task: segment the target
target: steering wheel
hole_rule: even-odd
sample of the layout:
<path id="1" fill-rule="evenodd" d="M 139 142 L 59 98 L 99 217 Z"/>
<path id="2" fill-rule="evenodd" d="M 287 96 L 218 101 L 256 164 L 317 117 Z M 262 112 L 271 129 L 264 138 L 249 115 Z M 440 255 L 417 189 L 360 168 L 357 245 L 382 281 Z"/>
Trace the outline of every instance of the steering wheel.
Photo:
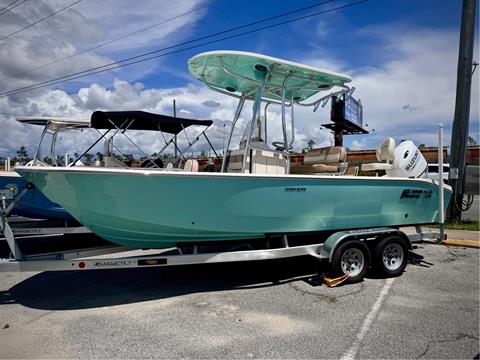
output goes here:
<path id="1" fill-rule="evenodd" d="M 285 149 L 284 142 L 277 141 L 272 143 L 272 144 L 276 149 L 274 150 L 280 151 L 284 151 Z M 290 144 L 288 147 L 288 150 L 291 150 L 292 148 L 292 147 Z"/>
<path id="2" fill-rule="evenodd" d="M 154 158 L 156 159 L 147 159 L 142 162 L 140 166 L 142 168 L 163 168 L 164 166 L 162 159 L 158 158 Z"/>

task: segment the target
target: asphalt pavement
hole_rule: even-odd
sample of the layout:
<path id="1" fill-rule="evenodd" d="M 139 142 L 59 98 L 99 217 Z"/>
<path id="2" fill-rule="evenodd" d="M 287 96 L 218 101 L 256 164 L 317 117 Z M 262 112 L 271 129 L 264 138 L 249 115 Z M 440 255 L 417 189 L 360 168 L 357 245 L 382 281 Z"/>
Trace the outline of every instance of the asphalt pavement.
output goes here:
<path id="1" fill-rule="evenodd" d="M 404 275 L 393 279 L 367 278 L 361 283 L 331 289 L 321 284 L 315 275 L 317 263 L 305 258 L 246 263 L 186 266 L 181 267 L 73 272 L 0 273 L 0 358 L 279 358 L 458 358 L 473 359 L 479 352 L 479 249 L 422 244 L 416 250 L 427 261 L 421 265 L 408 265 Z"/>

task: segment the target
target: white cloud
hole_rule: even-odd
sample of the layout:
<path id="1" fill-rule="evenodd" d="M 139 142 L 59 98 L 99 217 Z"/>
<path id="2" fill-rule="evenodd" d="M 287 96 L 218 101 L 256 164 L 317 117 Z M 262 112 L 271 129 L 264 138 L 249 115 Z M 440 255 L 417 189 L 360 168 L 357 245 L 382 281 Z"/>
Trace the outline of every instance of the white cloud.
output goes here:
<path id="1" fill-rule="evenodd" d="M 39 23 L 32 27 L 0 42 L 0 92 L 5 92 L 110 63 L 116 60 L 152 50 L 183 39 L 196 23 L 206 12 L 204 0 L 176 1 L 173 7 L 169 1 L 145 1 L 139 6 L 137 2 L 112 0 L 104 1 L 84 1 Z M 2 35 L 7 35 L 66 6 L 65 1 L 54 1 L 38 0 L 25 5 L 21 5 L 2 17 Z M 115 77 L 121 76 L 123 80 L 132 81 L 155 71 L 156 66 L 161 60 L 144 65 L 137 65 L 126 70 L 118 69 L 110 73 L 96 74 L 95 81 L 101 84 L 111 83 Z M 68 57 L 87 49 L 172 18 L 185 13 L 185 15 L 114 43 L 31 72 L 25 73 L 30 70 L 62 58 Z M 92 80 L 91 78 L 82 78 L 75 81 L 79 83 Z"/>
<path id="2" fill-rule="evenodd" d="M 425 29 L 413 29 L 409 31 L 393 32 L 386 29 L 378 29 L 377 36 L 383 36 L 388 45 L 388 51 L 393 52 L 394 59 L 387 62 L 381 67 L 364 72 L 360 71 L 354 73 L 354 85 L 358 88 L 356 95 L 361 97 L 364 108 L 364 119 L 371 127 L 376 129 L 376 137 L 393 136 L 399 139 L 411 138 L 415 141 L 435 145 L 435 134 L 438 121 L 449 125 L 453 118 L 455 99 L 457 59 L 458 55 L 458 35 L 456 31 Z M 472 121 L 478 121 L 478 83 L 472 87 Z M 450 139 L 449 133 L 446 139 L 448 143 Z"/>
<path id="3" fill-rule="evenodd" d="M 176 42 L 182 38 L 185 32 L 188 32 L 207 11 L 204 7 L 207 1 L 201 0 L 176 0 L 173 7 L 171 1 L 142 1 L 140 7 L 138 2 L 127 0 L 106 0 L 102 1 L 94 1 L 83 7 L 82 13 L 88 18 L 97 20 L 109 32 L 109 39 L 121 37 L 125 34 L 136 32 L 141 29 L 159 23 L 163 24 L 153 27 L 149 30 L 127 38 L 109 46 L 109 51 L 119 52 L 125 50 L 129 51 L 153 45 L 160 47 L 169 41 L 170 36 L 175 35 Z M 176 19 L 167 22 L 172 18 Z M 183 16 L 177 16 L 187 13 Z"/>
<path id="4" fill-rule="evenodd" d="M 354 150 L 360 150 L 365 149 L 367 144 L 367 139 L 365 138 L 361 138 L 363 139 L 357 140 L 352 141 L 351 145 L 351 149 Z"/>

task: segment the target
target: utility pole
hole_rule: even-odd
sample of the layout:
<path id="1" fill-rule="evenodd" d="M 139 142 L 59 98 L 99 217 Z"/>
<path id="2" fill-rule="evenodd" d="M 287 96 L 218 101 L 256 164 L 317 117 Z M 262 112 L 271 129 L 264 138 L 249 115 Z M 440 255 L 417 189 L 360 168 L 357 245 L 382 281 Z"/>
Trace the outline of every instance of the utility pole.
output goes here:
<path id="1" fill-rule="evenodd" d="M 176 160 L 177 156 L 177 134 L 175 134 L 174 137 L 174 157 Z M 176 117 L 176 101 L 174 98 L 173 103 L 173 115 L 175 119 Z"/>
<path id="2" fill-rule="evenodd" d="M 477 0 L 463 0 L 461 25 L 457 77 L 457 81 L 455 111 L 452 129 L 450 164 L 450 174 L 449 179 L 453 188 L 453 192 L 448 211 L 448 218 L 452 221 L 460 221 L 464 187 L 464 179 L 468 138 L 472 74 L 473 52 Z"/>

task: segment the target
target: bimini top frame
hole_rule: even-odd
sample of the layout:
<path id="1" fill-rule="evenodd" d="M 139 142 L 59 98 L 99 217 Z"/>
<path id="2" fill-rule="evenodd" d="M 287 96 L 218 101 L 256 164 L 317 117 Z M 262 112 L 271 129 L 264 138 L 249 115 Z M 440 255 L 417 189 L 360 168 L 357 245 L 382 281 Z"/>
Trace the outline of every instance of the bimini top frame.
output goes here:
<path id="1" fill-rule="evenodd" d="M 97 111 L 92 114 L 90 119 L 32 116 L 17 117 L 17 121 L 24 123 L 45 126 L 35 152 L 33 163 L 37 165 L 41 164 L 40 158 L 40 148 L 46 134 L 52 135 L 52 140 L 50 148 L 51 156 L 56 166 L 55 148 L 57 137 L 59 132 L 71 130 L 81 130 L 91 128 L 95 130 L 101 135 L 94 143 L 72 162 L 67 166 L 73 166 L 102 139 L 108 140 L 106 137 L 110 131 L 115 130 L 112 137 L 119 133 L 123 134 L 128 140 L 148 158 L 154 167 L 158 166 L 125 132 L 128 130 L 137 130 L 158 131 L 162 134 L 165 144 L 158 154 L 162 154 L 169 145 L 173 143 L 180 154 L 173 162 L 177 162 L 181 157 L 184 157 L 183 153 L 192 147 L 200 138 L 203 135 L 218 158 L 218 155 L 212 145 L 205 133 L 208 128 L 213 124 L 213 120 L 200 120 L 180 118 L 140 111 L 127 111 L 109 112 Z M 182 150 L 183 152 L 179 149 L 175 140 L 175 136 L 183 131 L 188 141 L 188 147 Z M 192 139 L 190 139 L 185 129 L 191 126 L 201 126 L 206 127 L 199 135 Z M 165 138 L 164 133 L 172 134 L 173 136 L 168 140 Z M 112 143 L 109 143 L 119 151 Z M 102 132 L 99 130 L 107 130 Z"/>
<path id="2" fill-rule="evenodd" d="M 246 143 L 242 166 L 242 172 L 244 172 L 256 121 L 260 118 L 261 106 L 262 102 L 266 103 L 265 110 L 265 143 L 267 132 L 266 119 L 267 107 L 271 104 L 281 104 L 283 143 L 272 143 L 277 149 L 286 153 L 288 161 L 290 163 L 289 151 L 294 141 L 294 105 L 311 106 L 315 112 L 320 105 L 325 106 L 330 97 L 354 91 L 344 84 L 352 80 L 346 75 L 254 53 L 234 51 L 214 51 L 200 54 L 195 56 L 188 61 L 189 69 L 192 74 L 213 90 L 239 99 L 226 148 L 229 149 L 236 123 L 241 113 L 246 100 L 254 100 L 252 120 L 247 127 L 246 134 Z M 287 106 L 292 109 L 290 115 L 292 132 L 290 141 L 288 141 L 287 128 L 285 116 Z M 311 102 L 306 101 L 321 92 L 326 91 L 334 88 L 341 88 Z M 222 164 L 222 172 L 226 171 L 226 155 Z"/>
<path id="3" fill-rule="evenodd" d="M 141 111 L 123 111 L 109 112 L 97 111 L 92 114 L 90 122 L 92 128 L 96 129 L 100 136 L 95 142 L 69 166 L 73 166 L 80 158 L 94 147 L 102 138 L 108 141 L 106 135 L 112 130 L 116 130 L 110 139 L 119 133 L 123 134 L 147 159 L 152 167 L 158 167 L 156 160 L 146 154 L 125 132 L 131 130 L 159 131 L 164 139 L 165 145 L 157 152 L 157 158 L 167 149 L 170 144 L 174 144 L 179 154 L 173 161 L 175 165 L 182 157 L 185 159 L 184 153 L 194 145 L 200 138 L 203 135 L 217 157 L 219 157 L 205 133 L 212 124 L 213 120 L 199 120 L 174 117 Z M 202 126 L 206 128 L 197 136 L 193 139 L 190 139 L 186 130 L 189 126 Z M 176 135 L 184 131 L 189 145 L 181 151 L 176 141 Z M 173 134 L 168 141 L 163 133 Z M 98 130 L 107 130 L 104 134 Z M 117 147 L 116 148 L 110 140 L 111 145 L 121 152 Z"/>

